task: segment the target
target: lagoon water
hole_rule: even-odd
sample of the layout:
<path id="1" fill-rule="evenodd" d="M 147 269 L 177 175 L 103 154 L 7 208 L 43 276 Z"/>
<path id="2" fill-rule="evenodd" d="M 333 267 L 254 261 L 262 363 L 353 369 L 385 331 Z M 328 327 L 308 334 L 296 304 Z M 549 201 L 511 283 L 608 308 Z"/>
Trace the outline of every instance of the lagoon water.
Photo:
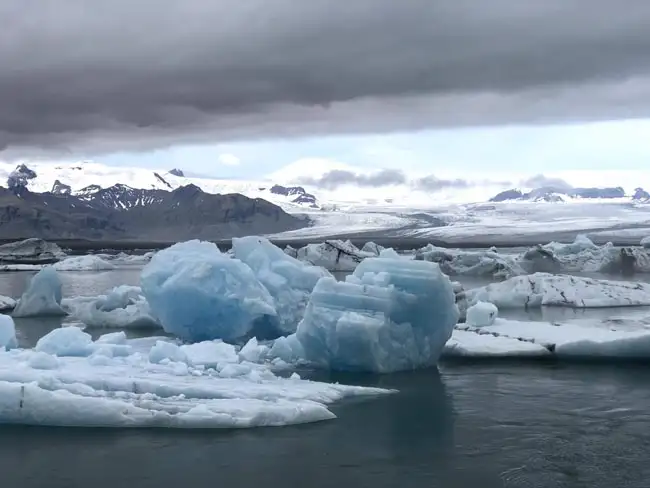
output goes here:
<path id="1" fill-rule="evenodd" d="M 369 400 L 345 402 L 331 407 L 339 418 L 311 425 L 234 431 L 198 431 L 50 428 L 14 426 L 0 426 L 0 486 L 10 488 L 105 487 L 132 486 L 140 488 L 183 487 L 346 487 L 531 487 L 649 487 L 650 465 L 647 461 L 650 438 L 650 368 L 643 365 L 591 365 L 506 361 L 458 361 L 442 363 L 440 369 L 385 376 L 347 375 L 300 370 L 302 377 L 400 389 L 399 394 Z M 131 267 L 107 272 L 62 273 L 65 296 L 100 294 L 118 284 L 138 284 L 140 268 Z M 62 319 L 17 321 L 20 344 L 29 347 Z M 20 296 L 31 273 L 0 274 L 0 294 Z M 613 312 L 591 311 L 592 317 Z M 547 312 L 574 316 L 576 312 Z"/>

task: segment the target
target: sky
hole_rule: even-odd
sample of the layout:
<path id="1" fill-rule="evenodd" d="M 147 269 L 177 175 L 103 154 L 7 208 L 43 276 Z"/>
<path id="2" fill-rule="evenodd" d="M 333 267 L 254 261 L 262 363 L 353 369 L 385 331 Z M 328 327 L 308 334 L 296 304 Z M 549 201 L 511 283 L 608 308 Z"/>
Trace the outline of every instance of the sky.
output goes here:
<path id="1" fill-rule="evenodd" d="M 533 174 L 567 170 L 644 169 L 650 156 L 650 4 L 647 0 L 547 0 L 543 2 L 452 0 L 356 0 L 352 2 L 269 0 L 117 0 L 89 3 L 84 0 L 5 0 L 0 3 L 0 67 L 0 159 L 91 159 L 115 165 L 177 167 L 189 172 L 233 179 L 271 173 L 293 162 L 318 158 L 383 172 L 380 179 L 401 178 L 400 172 L 452 178 L 472 172 L 529 172 Z M 338 173 L 320 183 L 331 185 L 336 178 L 358 178 Z"/>

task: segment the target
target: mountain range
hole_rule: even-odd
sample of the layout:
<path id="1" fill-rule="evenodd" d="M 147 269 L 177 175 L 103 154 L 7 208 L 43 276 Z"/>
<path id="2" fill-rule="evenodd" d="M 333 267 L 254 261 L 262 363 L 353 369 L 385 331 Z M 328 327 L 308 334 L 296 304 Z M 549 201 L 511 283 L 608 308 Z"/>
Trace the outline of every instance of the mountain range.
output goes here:
<path id="1" fill-rule="evenodd" d="M 567 187 L 558 187 L 546 186 L 527 191 L 523 191 L 519 189 L 511 189 L 503 191 L 491 198 L 489 202 L 525 201 L 536 202 L 564 202 L 577 199 L 584 200 L 604 200 L 623 199 L 627 197 L 625 190 L 621 187 L 598 188 L 592 187 L 581 188 Z M 639 187 L 629 197 L 631 201 L 644 202 L 650 201 L 650 193 Z"/>
<path id="2" fill-rule="evenodd" d="M 211 194 L 192 184 L 166 189 L 140 189 L 118 184 L 103 188 L 98 185 L 90 185 L 74 192 L 70 185 L 56 179 L 50 191 L 40 193 L 29 191 L 29 181 L 37 178 L 37 173 L 24 165 L 20 165 L 9 175 L 7 188 L 0 187 L 0 239 L 18 239 L 30 237 L 53 239 L 130 240 L 153 242 L 171 242 L 196 238 L 210 240 L 218 240 L 243 235 L 272 233 L 298 229 L 310 224 L 307 219 L 288 214 L 278 206 L 260 198 L 252 198 L 239 194 Z"/>

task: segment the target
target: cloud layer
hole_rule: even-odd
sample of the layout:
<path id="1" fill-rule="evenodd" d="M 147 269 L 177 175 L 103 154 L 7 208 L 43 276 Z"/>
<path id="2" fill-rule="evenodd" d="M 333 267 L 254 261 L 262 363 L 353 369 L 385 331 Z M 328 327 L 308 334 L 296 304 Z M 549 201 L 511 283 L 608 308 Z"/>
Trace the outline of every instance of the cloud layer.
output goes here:
<path id="1" fill-rule="evenodd" d="M 103 151 L 156 148 L 179 142 L 419 129 L 424 127 L 636 117 L 650 114 L 650 1 L 630 0 L 622 4 L 606 0 L 547 0 L 543 2 L 451 0 L 356 0 L 352 2 L 269 0 L 154 0 L 98 2 L 89 9 L 85 0 L 4 0 L 0 5 L 0 67 L 0 148 Z"/>

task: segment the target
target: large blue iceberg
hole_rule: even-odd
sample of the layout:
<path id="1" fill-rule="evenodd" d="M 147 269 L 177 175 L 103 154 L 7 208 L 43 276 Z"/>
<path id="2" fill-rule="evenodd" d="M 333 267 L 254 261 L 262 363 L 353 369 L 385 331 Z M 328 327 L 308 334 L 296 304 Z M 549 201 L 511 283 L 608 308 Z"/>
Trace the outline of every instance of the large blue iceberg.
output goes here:
<path id="1" fill-rule="evenodd" d="M 249 266 L 224 254 L 212 243 L 194 240 L 177 244 L 157 253 L 142 271 L 141 278 L 141 288 L 153 314 L 165 331 L 185 340 L 196 342 L 215 339 L 234 340 L 253 334 L 257 322 L 264 321 L 267 316 L 276 317 L 276 312 L 273 299 L 265 287 L 258 280 Z"/>
<path id="2" fill-rule="evenodd" d="M 67 315 L 61 306 L 62 296 L 62 283 L 55 269 L 48 266 L 39 271 L 31 280 L 27 289 L 23 294 L 20 299 L 12 314 L 15 317 L 52 316 L 56 316 Z"/>
<path id="3" fill-rule="evenodd" d="M 273 299 L 277 315 L 271 319 L 272 324 L 277 330 L 277 335 L 284 335 L 294 332 L 303 315 L 311 294 L 319 279 L 325 276 L 331 277 L 330 273 L 323 268 L 306 264 L 288 255 L 265 238 L 252 237 L 235 238 L 231 241 L 234 256 L 249 266 L 259 281 L 269 292 Z"/>
<path id="4" fill-rule="evenodd" d="M 436 365 L 445 344 L 450 338 L 459 315 L 451 282 L 440 270 L 437 264 L 424 261 L 414 261 L 389 256 L 365 259 L 343 283 L 331 278 L 321 278 L 314 289 L 303 319 L 297 329 L 296 336 L 303 349 L 304 358 L 318 366 L 334 370 L 385 373 L 432 366 Z"/>

